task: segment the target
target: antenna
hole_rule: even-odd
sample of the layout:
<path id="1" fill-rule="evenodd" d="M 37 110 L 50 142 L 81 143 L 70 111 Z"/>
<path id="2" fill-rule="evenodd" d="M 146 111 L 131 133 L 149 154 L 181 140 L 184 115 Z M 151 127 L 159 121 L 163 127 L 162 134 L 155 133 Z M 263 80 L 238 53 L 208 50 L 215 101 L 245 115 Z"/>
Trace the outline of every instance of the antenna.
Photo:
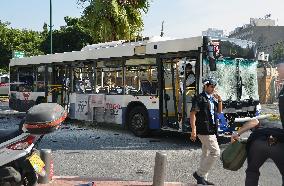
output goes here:
<path id="1" fill-rule="evenodd" d="M 164 33 L 164 21 L 162 21 L 162 27 L 160 36 L 163 37 Z"/>

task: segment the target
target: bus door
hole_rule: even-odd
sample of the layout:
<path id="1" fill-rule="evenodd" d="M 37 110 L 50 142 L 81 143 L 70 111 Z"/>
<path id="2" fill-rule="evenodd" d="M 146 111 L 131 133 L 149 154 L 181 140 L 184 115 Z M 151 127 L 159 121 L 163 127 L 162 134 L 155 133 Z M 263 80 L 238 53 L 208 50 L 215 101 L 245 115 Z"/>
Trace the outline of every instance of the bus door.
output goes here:
<path id="1" fill-rule="evenodd" d="M 164 129 L 168 128 L 186 131 L 186 129 L 189 124 L 188 117 L 189 119 L 189 114 L 192 103 L 192 98 L 196 93 L 196 75 L 195 71 L 196 61 L 188 58 L 171 58 L 169 59 L 162 59 L 162 79 L 163 99 L 162 103 L 163 113 L 163 121 L 162 126 Z"/>
<path id="2" fill-rule="evenodd" d="M 57 103 L 61 105 L 64 105 L 64 100 L 63 91 L 64 83 L 66 79 L 66 69 L 65 65 L 55 65 L 57 66 L 53 66 L 53 73 L 52 82 L 53 83 L 49 84 L 49 94 L 53 95 L 52 96 L 52 101 L 53 103 Z"/>
<path id="3" fill-rule="evenodd" d="M 179 98 L 180 93 L 180 89 L 179 82 L 180 80 L 178 75 L 177 60 L 171 59 L 163 59 L 162 61 L 163 77 L 163 126 L 164 128 L 168 127 L 170 128 L 179 129 L 179 125 L 178 120 L 179 122 L 178 108 L 177 106 Z"/>

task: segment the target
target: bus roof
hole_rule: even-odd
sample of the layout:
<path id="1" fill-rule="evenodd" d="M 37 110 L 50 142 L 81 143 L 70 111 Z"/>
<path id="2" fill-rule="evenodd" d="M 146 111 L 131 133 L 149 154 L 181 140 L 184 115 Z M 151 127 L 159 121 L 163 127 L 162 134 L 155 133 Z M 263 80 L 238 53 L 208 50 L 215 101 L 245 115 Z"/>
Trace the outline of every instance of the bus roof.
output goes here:
<path id="1" fill-rule="evenodd" d="M 76 51 L 60 53 L 51 54 L 20 58 L 14 58 L 10 60 L 9 66 L 23 66 L 31 64 L 42 64 L 57 63 L 77 61 L 95 60 L 102 59 L 114 58 L 123 57 L 130 57 L 136 55 L 142 55 L 163 53 L 178 52 L 194 50 L 198 50 L 198 47 L 202 47 L 203 40 L 201 36 L 197 37 L 188 38 L 180 39 L 176 39 L 160 40 L 156 38 L 151 40 L 147 40 L 135 42 L 131 42 L 117 41 L 86 46 L 80 51 Z"/>

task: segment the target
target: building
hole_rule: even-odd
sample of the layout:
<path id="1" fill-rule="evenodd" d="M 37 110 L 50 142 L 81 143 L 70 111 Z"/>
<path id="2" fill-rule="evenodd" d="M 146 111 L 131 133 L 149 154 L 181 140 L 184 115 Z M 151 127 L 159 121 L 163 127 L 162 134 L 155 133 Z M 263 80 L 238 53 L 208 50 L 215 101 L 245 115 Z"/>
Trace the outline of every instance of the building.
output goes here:
<path id="1" fill-rule="evenodd" d="M 270 19 L 270 15 L 266 15 L 265 18 L 251 18 L 250 23 L 237 28 L 229 34 L 229 37 L 253 41 L 256 43 L 258 53 L 259 52 L 264 52 L 265 54 L 269 54 L 269 61 L 273 60 L 273 50 L 279 43 L 284 45 L 284 26 L 277 26 L 275 20 Z M 261 103 L 273 103 L 276 99 L 280 89 L 283 83 L 283 79 L 279 77 L 281 77 L 281 73 L 278 74 L 276 69 L 280 69 L 279 63 L 277 68 L 270 65 L 258 68 L 258 84 L 260 100 Z"/>
<path id="2" fill-rule="evenodd" d="M 283 44 L 284 44 L 284 26 L 276 26 L 275 21 L 276 20 L 269 19 L 270 15 L 265 16 L 265 18 L 251 18 L 250 20 L 250 24 L 247 24 L 241 27 L 238 27 L 228 35 L 230 36 L 228 37 L 249 40 L 255 42 L 257 46 L 258 51 L 261 51 L 269 54 L 270 57 L 273 57 L 273 50 L 277 45 L 279 42 Z"/>
<path id="3" fill-rule="evenodd" d="M 210 28 L 205 31 L 202 31 L 202 36 L 206 36 L 217 37 L 224 37 L 224 31 L 223 30 L 219 30 L 214 28 Z"/>

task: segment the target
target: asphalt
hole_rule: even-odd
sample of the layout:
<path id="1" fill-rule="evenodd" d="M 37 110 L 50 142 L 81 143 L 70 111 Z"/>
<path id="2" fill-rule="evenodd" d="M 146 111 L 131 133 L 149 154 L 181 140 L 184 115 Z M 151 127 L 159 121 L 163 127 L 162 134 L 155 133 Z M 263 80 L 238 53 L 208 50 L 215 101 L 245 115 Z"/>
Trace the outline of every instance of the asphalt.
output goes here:
<path id="1" fill-rule="evenodd" d="M 120 180 L 116 180 L 103 178 L 83 178 L 75 176 L 65 176 L 67 177 L 54 176 L 52 180 L 47 184 L 38 184 L 41 186 L 151 186 L 154 184 L 151 182 L 131 181 Z M 195 186 L 196 184 L 187 183 L 173 182 L 165 182 L 164 186 Z"/>

